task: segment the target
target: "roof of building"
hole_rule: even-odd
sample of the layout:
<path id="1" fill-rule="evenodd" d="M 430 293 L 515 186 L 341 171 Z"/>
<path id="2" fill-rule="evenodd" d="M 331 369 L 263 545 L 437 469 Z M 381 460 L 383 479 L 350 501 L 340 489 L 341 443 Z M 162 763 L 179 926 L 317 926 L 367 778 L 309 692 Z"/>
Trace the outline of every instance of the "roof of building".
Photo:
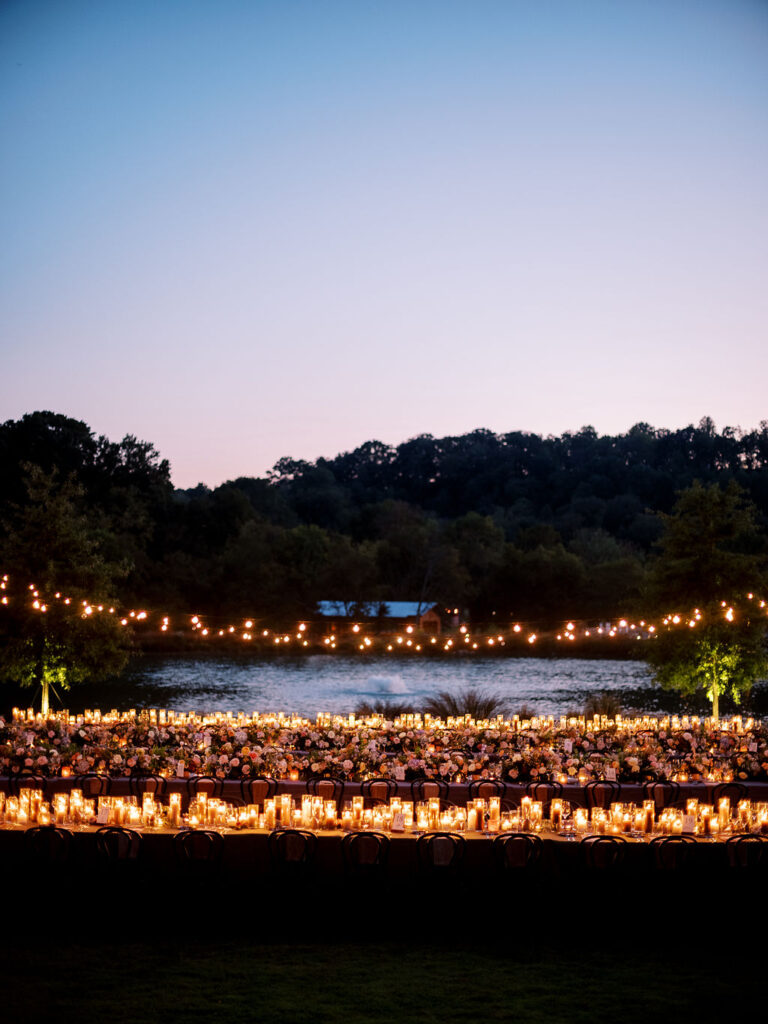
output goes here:
<path id="1" fill-rule="evenodd" d="M 372 618 L 379 617 L 397 619 L 415 618 L 431 609 L 434 605 L 416 601 L 384 601 L 354 602 L 332 601 L 327 600 L 318 602 L 318 613 L 323 617 L 366 618 Z"/>

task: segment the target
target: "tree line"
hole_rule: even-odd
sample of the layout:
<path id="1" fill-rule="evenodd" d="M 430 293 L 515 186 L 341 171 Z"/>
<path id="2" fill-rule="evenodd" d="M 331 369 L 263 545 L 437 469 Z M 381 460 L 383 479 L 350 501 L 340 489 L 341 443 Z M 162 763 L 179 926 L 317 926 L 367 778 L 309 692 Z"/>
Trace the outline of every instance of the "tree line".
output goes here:
<path id="1" fill-rule="evenodd" d="M 84 422 L 49 412 L 37 412 L 0 424 L 0 555 L 4 571 L 44 572 L 45 551 L 20 554 L 19 531 L 31 509 L 62 494 L 87 527 L 88 542 L 113 572 L 112 588 L 124 603 L 213 615 L 248 614 L 275 625 L 312 616 L 317 600 L 362 601 L 409 599 L 455 607 L 475 622 L 522 620 L 548 625 L 570 617 L 593 619 L 643 611 L 651 596 L 651 572 L 666 519 L 680 494 L 694 483 L 738 488 L 755 512 L 745 557 L 763 555 L 768 535 L 768 421 L 751 431 L 717 427 L 708 419 L 674 432 L 639 423 L 622 435 L 599 435 L 592 427 L 554 437 L 522 432 L 496 434 L 483 429 L 455 437 L 418 436 L 394 447 L 372 440 L 349 452 L 311 462 L 282 457 L 265 477 L 240 477 L 216 487 L 173 488 L 169 464 L 152 445 L 130 435 L 117 442 L 96 435 Z"/>

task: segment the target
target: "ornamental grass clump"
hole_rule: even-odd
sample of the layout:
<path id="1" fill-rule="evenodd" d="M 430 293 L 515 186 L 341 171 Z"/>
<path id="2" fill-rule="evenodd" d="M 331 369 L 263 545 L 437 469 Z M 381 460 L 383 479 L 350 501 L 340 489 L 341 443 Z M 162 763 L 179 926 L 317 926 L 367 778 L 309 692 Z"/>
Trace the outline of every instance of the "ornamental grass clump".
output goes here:
<path id="1" fill-rule="evenodd" d="M 586 699 L 584 710 L 584 715 L 588 718 L 593 718 L 597 715 L 602 717 L 603 716 L 613 719 L 618 715 L 622 714 L 622 705 L 620 699 L 614 694 L 608 691 L 602 691 L 592 694 Z"/>
<path id="2" fill-rule="evenodd" d="M 417 709 L 414 705 L 403 702 L 377 700 L 372 703 L 365 701 L 360 703 L 356 706 L 354 714 L 358 717 L 363 717 L 377 715 L 384 717 L 387 720 L 392 720 L 404 715 L 417 713 Z"/>
<path id="3" fill-rule="evenodd" d="M 462 717 L 468 715 L 476 720 L 491 719 L 506 713 L 506 701 L 497 694 L 490 691 L 469 688 L 455 693 L 441 691 L 426 701 L 423 706 L 423 711 L 436 717 L 444 719 L 451 717 Z"/>

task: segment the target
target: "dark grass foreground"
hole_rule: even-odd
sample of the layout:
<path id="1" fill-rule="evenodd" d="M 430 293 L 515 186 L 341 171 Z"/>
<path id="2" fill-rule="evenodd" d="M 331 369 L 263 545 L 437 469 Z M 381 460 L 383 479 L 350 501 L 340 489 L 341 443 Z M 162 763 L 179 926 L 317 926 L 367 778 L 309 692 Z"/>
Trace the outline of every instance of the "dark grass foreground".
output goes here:
<path id="1" fill-rule="evenodd" d="M 147 921 L 147 932 L 162 932 L 166 938 L 118 943 L 119 907 L 94 907 L 77 922 L 60 920 L 53 911 L 49 922 L 41 922 L 38 938 L 0 944 L 4 1019 L 15 1024 L 36 1024 L 43 1021 L 122 1024 L 162 1021 L 230 1022 L 235 1019 L 284 1024 L 292 1021 L 396 1024 L 488 1021 L 559 1022 L 712 1021 L 743 1018 L 758 1007 L 757 953 L 734 949 L 729 937 L 718 930 L 709 936 L 688 934 L 684 916 L 677 919 L 679 938 L 652 948 L 639 947 L 623 927 L 606 924 L 604 941 L 580 941 L 578 919 L 566 913 L 551 925 L 558 940 L 527 939 L 525 922 L 496 922 L 490 909 L 479 915 L 476 944 L 465 933 L 452 941 L 411 941 L 409 934 L 429 931 L 429 911 L 404 916 L 404 941 L 371 942 L 377 913 L 349 921 L 350 942 L 326 942 L 309 934 L 323 932 L 316 915 L 296 922 L 297 941 L 264 942 L 271 926 L 266 921 L 253 925 L 251 938 L 225 941 L 229 915 L 223 907 L 219 924 L 194 938 L 166 937 L 174 932 L 172 900 L 167 912 Z M 499 931 L 498 941 L 488 942 L 492 931 Z"/>
<path id="2" fill-rule="evenodd" d="M 482 1022 L 650 1024 L 765 1020 L 765 943 L 768 902 L 765 874 L 732 870 L 621 875 L 605 870 L 539 878 L 532 872 L 501 879 L 492 874 L 434 878 L 416 874 L 400 881 L 323 875 L 290 878 L 252 873 L 191 877 L 175 867 L 143 874 L 54 871 L 21 861 L 5 864 L 0 942 L 0 1020 L 5 1024 L 121 1024 L 254 1021 L 260 1024 L 359 1024 L 441 1024 Z"/>

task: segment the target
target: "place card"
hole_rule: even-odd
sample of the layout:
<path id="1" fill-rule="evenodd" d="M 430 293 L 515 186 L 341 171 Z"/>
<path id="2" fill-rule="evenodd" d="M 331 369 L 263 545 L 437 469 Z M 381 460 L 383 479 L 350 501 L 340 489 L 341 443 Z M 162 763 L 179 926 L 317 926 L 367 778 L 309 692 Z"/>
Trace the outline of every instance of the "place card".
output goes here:
<path id="1" fill-rule="evenodd" d="M 176 768 L 176 777 L 183 778 L 185 774 L 185 762 L 178 760 Z"/>
<path id="2" fill-rule="evenodd" d="M 97 814 L 97 824 L 104 825 L 108 824 L 109 814 L 109 806 L 105 804 L 99 807 Z"/>
<path id="3" fill-rule="evenodd" d="M 604 770 L 604 775 L 605 781 L 613 782 L 617 781 L 616 769 L 613 767 L 606 767 Z"/>
<path id="4" fill-rule="evenodd" d="M 396 781 L 405 781 L 405 767 L 397 765 L 399 766 L 395 766 L 394 773 Z"/>
<path id="5" fill-rule="evenodd" d="M 404 816 L 402 812 L 398 812 L 393 815 L 391 829 L 392 832 L 405 832 Z"/>
<path id="6" fill-rule="evenodd" d="M 683 822 L 682 828 L 684 833 L 694 833 L 696 828 L 696 815 L 684 815 L 682 820 Z"/>

